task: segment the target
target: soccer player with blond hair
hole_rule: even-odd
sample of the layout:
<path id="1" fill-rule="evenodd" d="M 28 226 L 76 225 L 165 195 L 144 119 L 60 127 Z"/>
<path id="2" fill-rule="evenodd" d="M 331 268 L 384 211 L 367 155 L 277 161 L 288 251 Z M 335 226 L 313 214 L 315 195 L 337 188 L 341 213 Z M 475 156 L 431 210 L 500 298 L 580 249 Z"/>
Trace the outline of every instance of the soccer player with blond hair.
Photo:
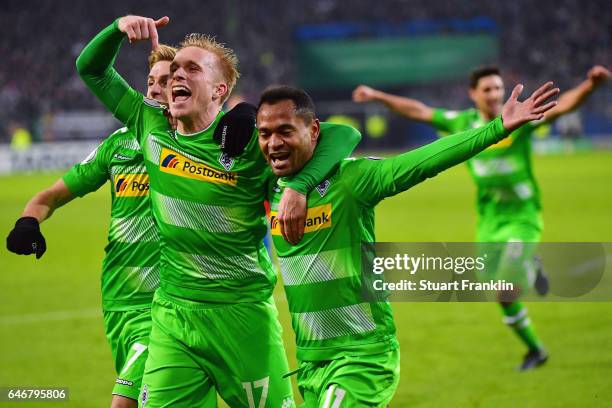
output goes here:
<path id="1" fill-rule="evenodd" d="M 272 296 L 276 276 L 263 242 L 266 231 L 264 200 L 271 173 L 258 146 L 253 114 L 246 138 L 233 132 L 235 125 L 221 109 L 238 78 L 237 59 L 232 50 L 209 37 L 196 34 L 189 35 L 180 46 L 170 67 L 169 91 L 169 111 L 178 124 L 175 131 L 169 126 L 162 107 L 130 88 L 113 68 L 114 59 L 126 35 L 130 42 L 150 39 L 155 50 L 158 45 L 157 29 L 169 23 L 167 16 L 157 20 L 136 16 L 127 16 L 118 19 L 94 38 L 83 50 L 77 61 L 78 72 L 89 88 L 115 116 L 138 135 L 150 179 L 151 205 L 161 241 L 161 282 L 153 300 L 152 313 L 153 324 L 140 401 L 146 407 L 190 407 L 215 406 L 210 397 L 216 391 L 232 407 L 292 407 L 294 403 L 289 379 L 282 377 L 288 370 L 276 309 Z M 358 143 L 360 135 L 346 126 L 327 125 L 310 165 L 287 182 L 280 218 L 285 238 L 296 243 L 303 235 L 307 195 Z M 227 148 L 239 139 L 245 143 L 229 155 Z M 244 110 L 244 104 L 233 109 Z"/>
<path id="2" fill-rule="evenodd" d="M 118 375 L 113 391 L 111 408 L 125 408 L 136 407 L 146 360 L 148 355 L 149 336 L 151 328 L 151 304 L 154 292 L 159 285 L 160 244 L 150 205 L 149 180 L 137 136 L 125 127 L 113 133 L 105 140 L 85 159 L 71 168 L 63 177 L 50 187 L 36 194 L 27 204 L 19 220 L 7 239 L 8 250 L 20 254 L 35 254 L 39 259 L 46 251 L 46 242 L 38 226 L 58 208 L 78 197 L 82 197 L 97 190 L 110 180 L 111 206 L 111 218 L 101 277 L 102 303 L 105 333 L 111 348 L 115 369 Z M 148 59 L 149 71 L 147 78 L 147 97 L 160 103 L 167 103 L 167 83 L 170 72 L 170 65 L 176 52 L 175 48 L 161 44 L 158 49 L 151 52 Z"/>

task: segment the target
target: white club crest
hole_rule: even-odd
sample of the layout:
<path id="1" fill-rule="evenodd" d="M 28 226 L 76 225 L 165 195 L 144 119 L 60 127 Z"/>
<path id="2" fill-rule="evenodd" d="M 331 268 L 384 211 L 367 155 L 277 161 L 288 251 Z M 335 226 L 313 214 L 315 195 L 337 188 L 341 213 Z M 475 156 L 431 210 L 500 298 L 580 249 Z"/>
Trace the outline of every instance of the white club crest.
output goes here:
<path id="1" fill-rule="evenodd" d="M 223 166 L 226 171 L 230 171 L 234 163 L 234 158 L 231 157 L 225 153 L 222 153 L 219 159 L 220 164 Z"/>
<path id="2" fill-rule="evenodd" d="M 325 180 L 317 186 L 316 185 L 316 189 L 322 198 L 323 198 L 331 184 L 329 180 Z"/>

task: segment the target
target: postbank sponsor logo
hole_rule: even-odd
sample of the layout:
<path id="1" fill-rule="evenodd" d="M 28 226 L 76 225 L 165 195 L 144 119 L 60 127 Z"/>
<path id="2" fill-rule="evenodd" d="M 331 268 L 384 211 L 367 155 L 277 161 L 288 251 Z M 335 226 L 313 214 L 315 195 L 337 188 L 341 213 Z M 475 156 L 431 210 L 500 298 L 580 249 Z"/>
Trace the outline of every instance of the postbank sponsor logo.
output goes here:
<path id="1" fill-rule="evenodd" d="M 330 228 L 332 225 L 332 207 L 331 203 L 307 209 L 308 210 L 305 225 L 305 233 L 313 232 L 322 229 Z M 271 235 L 282 235 L 276 211 L 271 211 L 270 216 Z"/>
<path id="2" fill-rule="evenodd" d="M 221 171 L 197 162 L 178 153 L 166 148 L 162 148 L 159 165 L 162 172 L 182 177 L 214 183 L 236 186 L 239 177 L 234 173 L 230 172 Z"/>
<path id="3" fill-rule="evenodd" d="M 135 197 L 148 195 L 149 191 L 149 175 L 145 173 L 139 174 L 120 174 L 115 176 L 114 181 L 115 197 Z"/>

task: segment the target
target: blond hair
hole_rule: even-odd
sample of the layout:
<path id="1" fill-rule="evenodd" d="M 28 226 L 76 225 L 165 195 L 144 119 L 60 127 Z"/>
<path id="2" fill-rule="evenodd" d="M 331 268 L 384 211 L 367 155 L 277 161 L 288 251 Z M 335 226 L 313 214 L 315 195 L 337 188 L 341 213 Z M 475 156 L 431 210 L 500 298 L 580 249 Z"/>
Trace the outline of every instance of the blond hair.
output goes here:
<path id="1" fill-rule="evenodd" d="M 222 76 L 227 85 L 228 89 L 221 102 L 224 103 L 229 97 L 240 75 L 238 68 L 238 58 L 233 50 L 222 43 L 217 42 L 214 37 L 202 34 L 193 33 L 186 36 L 184 40 L 179 45 L 179 50 L 191 46 L 198 47 L 210 52 L 216 56 L 220 67 Z"/>
<path id="2" fill-rule="evenodd" d="M 160 44 L 158 49 L 151 52 L 148 58 L 149 70 L 158 62 L 163 61 L 167 61 L 172 62 L 176 54 L 177 50 L 176 48 L 165 44 Z"/>

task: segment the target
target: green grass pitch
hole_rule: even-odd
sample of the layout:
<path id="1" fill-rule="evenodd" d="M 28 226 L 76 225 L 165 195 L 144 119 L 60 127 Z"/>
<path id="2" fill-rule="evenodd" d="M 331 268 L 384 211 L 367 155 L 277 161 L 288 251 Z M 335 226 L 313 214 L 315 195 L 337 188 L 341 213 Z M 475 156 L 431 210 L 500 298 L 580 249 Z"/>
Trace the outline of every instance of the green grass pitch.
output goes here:
<path id="1" fill-rule="evenodd" d="M 612 406 L 612 303 L 533 303 L 529 305 L 531 317 L 552 355 L 547 366 L 532 372 L 519 374 L 513 371 L 525 350 L 501 322 L 501 316 L 496 304 L 479 303 L 473 304 L 397 303 L 393 305 L 401 348 L 401 381 L 392 407 L 517 407 Z M 100 309 L 99 272 L 107 233 L 110 200 L 108 186 L 59 210 L 42 228 L 48 242 L 48 251 L 41 260 L 9 254 L 3 243 L 0 252 L 0 327 L 1 333 L 0 386 L 64 386 L 70 388 L 70 402 L 66 404 L 42 403 L 35 404 L 19 403 L 19 407 L 38 406 L 107 407 L 115 377 L 109 349 L 104 336 Z M 536 157 L 536 172 L 542 188 L 545 226 L 544 241 L 612 241 L 612 189 L 612 151 Z M 474 188 L 464 167 L 459 166 L 401 195 L 384 201 L 377 209 L 377 238 L 381 241 L 471 241 L 475 231 Z M 6 236 L 27 200 L 35 192 L 51 184 L 60 174 L 0 177 L 0 233 Z M 291 366 L 295 366 L 293 340 L 282 290 L 276 291 Z M 0 402 L 0 408 L 13 405 Z"/>

